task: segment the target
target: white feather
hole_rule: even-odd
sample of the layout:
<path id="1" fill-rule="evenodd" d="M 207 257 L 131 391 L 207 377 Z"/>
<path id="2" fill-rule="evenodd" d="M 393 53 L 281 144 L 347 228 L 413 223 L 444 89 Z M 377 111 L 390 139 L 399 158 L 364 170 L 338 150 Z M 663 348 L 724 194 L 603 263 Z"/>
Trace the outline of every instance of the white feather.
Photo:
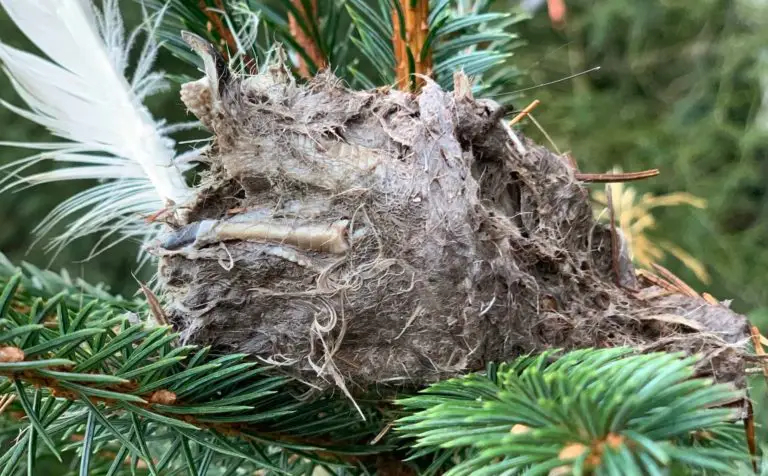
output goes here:
<path id="1" fill-rule="evenodd" d="M 124 28 L 116 0 L 104 0 L 100 11 L 88 0 L 0 0 L 1 4 L 18 27 L 50 60 L 42 58 L 0 43 L 0 60 L 28 110 L 0 101 L 14 112 L 49 129 L 53 134 L 68 141 L 59 143 L 0 143 L 44 151 L 11 164 L 12 171 L 0 184 L 6 183 L 3 190 L 23 185 L 78 179 L 112 180 L 84 191 L 59 205 L 37 229 L 45 234 L 58 224 L 79 217 L 68 223 L 67 231 L 53 240 L 52 246 L 61 247 L 82 236 L 97 232 L 109 237 L 118 231 L 129 237 L 145 237 L 153 231 L 140 217 L 162 209 L 170 202 L 181 206 L 192 198 L 192 192 L 184 180 L 183 171 L 191 166 L 186 162 L 180 166 L 175 162 L 174 143 L 165 135 L 175 128 L 155 121 L 141 102 L 146 95 L 164 87 L 162 76 L 151 71 L 158 46 L 148 40 L 142 51 L 130 82 L 125 76 L 130 48 L 136 37 L 135 32 L 126 44 Z M 70 166 L 24 177 L 18 176 L 22 171 L 42 160 L 66 161 Z"/>

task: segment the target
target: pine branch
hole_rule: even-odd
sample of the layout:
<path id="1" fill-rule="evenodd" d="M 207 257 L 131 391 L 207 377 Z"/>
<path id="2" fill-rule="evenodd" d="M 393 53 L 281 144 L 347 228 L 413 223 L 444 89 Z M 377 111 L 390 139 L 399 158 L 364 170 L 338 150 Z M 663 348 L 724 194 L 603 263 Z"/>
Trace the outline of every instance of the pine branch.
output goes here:
<path id="1" fill-rule="evenodd" d="M 47 300 L 36 296 L 37 288 L 21 288 L 22 274 L 0 278 L 5 283 L 0 299 L 0 394 L 15 395 L 5 415 L 23 412 L 25 423 L 17 427 L 16 440 L 0 458 L 0 467 L 6 468 L 5 475 L 26 463 L 28 472 L 34 471 L 35 457 L 23 458 L 38 451 L 59 456 L 76 450 L 81 452 L 81 465 L 87 468 L 94 460 L 89 458 L 107 448 L 120 458 L 144 461 L 151 474 L 165 474 L 166 469 L 188 467 L 184 452 L 161 455 L 162 444 L 189 446 L 197 456 L 206 451 L 208 463 L 223 467 L 242 460 L 255 467 L 283 472 L 281 451 L 296 454 L 300 461 L 315 460 L 334 465 L 361 464 L 366 455 L 389 449 L 385 443 L 376 447 L 364 446 L 378 431 L 376 410 L 368 408 L 368 421 L 364 423 L 346 401 L 327 398 L 305 403 L 295 398 L 291 379 L 274 375 L 271 367 L 247 360 L 244 354 L 212 356 L 209 349 L 178 345 L 178 336 L 164 327 L 148 328 L 121 312 L 125 308 L 93 298 L 84 304 L 73 304 L 62 292 Z M 72 442 L 72 430 L 83 438 Z"/>
<path id="2" fill-rule="evenodd" d="M 234 35 L 224 23 L 221 17 L 226 14 L 226 8 L 222 0 L 213 0 L 214 7 L 209 6 L 205 0 L 198 0 L 198 7 L 208 20 L 207 26 L 209 30 L 213 30 L 220 36 L 220 40 L 219 44 L 221 48 L 221 54 L 228 58 L 230 51 L 236 51 L 239 49 Z"/>
<path id="3" fill-rule="evenodd" d="M 464 3 L 442 0 L 430 3 L 426 0 L 331 0 L 320 2 L 313 0 L 282 0 L 271 2 L 252 0 L 215 7 L 205 3 L 208 15 L 200 13 L 203 0 L 170 0 L 159 34 L 165 45 L 179 57 L 195 65 L 198 61 L 179 39 L 179 31 L 188 30 L 235 53 L 232 43 L 245 50 L 240 52 L 261 65 L 265 64 L 275 40 L 282 43 L 294 54 L 294 67 L 301 77 L 307 78 L 327 67 L 354 87 L 371 88 L 396 85 L 414 91 L 423 81 L 422 76 L 431 77 L 447 90 L 453 86 L 453 72 L 462 69 L 475 79 L 473 91 L 496 97 L 514 90 L 521 73 L 509 60 L 521 43 L 511 29 L 527 17 L 521 13 L 501 13 L 492 11 L 493 1 L 476 2 L 470 10 L 465 10 Z M 153 9 L 162 10 L 167 3 L 159 0 L 145 0 Z M 209 16 L 214 13 L 218 16 L 214 22 Z M 508 93 L 503 100 L 514 99 Z M 257 30 L 258 34 L 244 34 Z"/>
<path id="4" fill-rule="evenodd" d="M 692 379 L 695 359 L 666 354 L 630 355 L 630 349 L 580 350 L 554 360 L 554 352 L 522 358 L 478 374 L 434 384 L 419 395 L 401 400 L 402 412 L 394 435 L 384 423 L 399 414 L 386 409 L 386 401 L 360 402 L 369 419 L 362 423 L 346 400 L 330 397 L 308 402 L 295 399 L 291 379 L 273 375 L 273 368 L 248 360 L 244 354 L 214 356 L 210 350 L 178 345 L 178 336 L 163 327 L 149 328 L 124 315 L 124 301 L 89 298 L 74 304 L 62 292 L 44 300 L 36 295 L 50 283 L 39 282 L 22 289 L 23 275 L 0 277 L 4 285 L 0 298 L 0 395 L 4 395 L 2 415 L 10 423 L 0 434 L 8 449 L 0 458 L 4 475 L 25 466 L 32 475 L 39 453 L 63 456 L 78 451 L 80 468 L 110 467 L 111 474 L 122 474 L 144 465 L 149 474 L 200 474 L 201 468 L 259 468 L 290 475 L 319 463 L 342 475 L 356 467 L 378 468 L 379 472 L 404 469 L 393 449 L 393 438 L 402 437 L 414 450 L 411 463 L 423 474 L 488 474 L 509 470 L 620 474 L 631 467 L 642 473 L 699 469 L 727 475 L 734 464 L 749 465 L 740 424 L 730 424 L 734 412 L 721 406 L 742 397 L 741 393 L 703 379 Z M 133 306 L 137 312 L 146 313 L 146 306 Z"/>
<path id="5" fill-rule="evenodd" d="M 707 380 L 693 379 L 695 359 L 668 354 L 630 355 L 631 349 L 578 350 L 553 360 L 553 352 L 547 352 L 535 358 L 524 357 L 490 370 L 484 375 L 476 374 L 435 384 L 417 396 L 401 400 L 400 404 L 415 414 L 399 419 L 399 432 L 415 440 L 413 446 L 419 456 L 430 454 L 448 461 L 451 451 L 468 451 L 463 460 L 448 471 L 449 475 L 484 474 L 525 471 L 538 474 L 662 474 L 674 467 L 730 474 L 734 464 L 748 461 L 742 426 L 732 423 L 734 412 L 721 406 L 744 397 L 742 393 Z"/>
<path id="6" fill-rule="evenodd" d="M 97 300 L 103 305 L 112 307 L 116 310 L 135 312 L 141 307 L 141 300 L 131 300 L 109 293 L 109 288 L 103 285 L 94 286 L 79 278 L 72 278 L 64 269 L 60 274 L 49 270 L 42 270 L 28 263 L 22 262 L 21 266 L 23 273 L 19 274 L 20 280 L 20 288 L 27 292 L 17 292 L 14 298 L 13 305 L 21 309 L 28 309 L 36 298 L 49 299 L 60 294 L 69 306 L 75 306 Z M 10 262 L 6 256 L 0 253 L 0 283 L 5 284 L 9 278 L 18 273 L 18 269 Z"/>
<path id="7" fill-rule="evenodd" d="M 393 34 L 392 39 L 395 55 L 396 68 L 395 72 L 396 84 L 400 89 L 419 90 L 424 83 L 423 75 L 428 77 L 432 75 L 432 56 L 429 49 L 425 49 L 426 41 L 429 31 L 429 0 L 395 0 L 392 12 Z"/>
<path id="8" fill-rule="evenodd" d="M 311 25 L 318 13 L 317 0 L 292 0 L 291 4 L 293 8 L 291 13 L 289 13 L 289 25 L 290 33 L 297 43 L 307 54 L 311 59 L 314 69 L 318 70 L 327 67 L 327 61 L 320 48 L 316 42 L 305 30 L 300 27 L 300 22 L 304 25 Z M 300 75 L 306 78 L 311 76 L 309 63 L 300 57 L 298 61 L 299 62 L 298 69 Z"/>

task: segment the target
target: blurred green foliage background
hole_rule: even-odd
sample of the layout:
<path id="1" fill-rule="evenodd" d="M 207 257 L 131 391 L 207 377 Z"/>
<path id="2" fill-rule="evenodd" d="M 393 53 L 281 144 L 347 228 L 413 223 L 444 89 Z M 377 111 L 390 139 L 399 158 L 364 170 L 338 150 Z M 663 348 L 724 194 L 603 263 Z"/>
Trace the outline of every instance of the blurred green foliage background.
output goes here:
<path id="1" fill-rule="evenodd" d="M 760 117 L 763 95 L 760 78 L 768 73 L 760 58 L 768 40 L 766 7 L 756 0 L 669 0 L 631 3 L 622 0 L 568 0 L 568 21 L 563 29 L 553 28 L 543 8 L 520 26 L 522 38 L 527 42 L 514 59 L 514 66 L 526 72 L 525 87 L 550 82 L 600 65 L 600 71 L 525 92 L 519 106 L 537 97 L 542 103 L 534 114 L 561 150 L 570 150 L 583 171 L 602 172 L 616 166 L 629 171 L 655 167 L 661 169 L 661 176 L 635 185 L 639 192 L 666 193 L 685 190 L 708 200 L 708 208 L 674 207 L 654 211 L 659 223 L 654 236 L 674 242 L 701 260 L 713 277 L 711 284 L 702 283 L 673 257 L 662 263 L 698 289 L 722 299 L 733 299 L 733 308 L 752 315 L 761 324 L 768 325 L 768 200 L 768 114 Z M 44 239 L 30 248 L 33 227 L 58 203 L 87 184 L 59 183 L 1 195 L 0 250 L 16 262 L 26 260 L 40 266 L 63 267 L 91 282 L 107 282 L 116 293 L 133 294 L 137 287 L 131 273 L 136 271 L 137 243 L 126 242 L 89 262 L 82 262 L 97 239 L 83 239 L 55 256 L 43 251 Z M 0 140 L 46 140 L 46 131 L 0 108 Z M 177 87 L 153 99 L 149 106 L 156 115 L 175 122 L 186 118 Z M 5 14 L 0 12 L 0 35 L 6 44 L 30 47 Z M 136 25 L 141 15 L 134 1 L 124 0 L 127 23 Z M 158 61 L 159 69 L 173 72 L 185 67 L 165 53 Z M 26 151 L 0 147 L 0 165 L 22 157 Z M 6 77 L 0 78 L 0 97 L 20 105 Z M 525 131 L 542 142 L 542 134 L 528 123 Z"/>
<path id="2" fill-rule="evenodd" d="M 720 299 L 734 299 L 733 307 L 742 312 L 758 312 L 768 304 L 768 250 L 768 149 L 766 144 L 768 121 L 758 120 L 762 101 L 760 76 L 768 73 L 758 60 L 767 40 L 765 7 L 750 8 L 748 1 L 707 0 L 696 2 L 677 0 L 641 2 L 603 1 L 568 1 L 570 17 L 565 30 L 555 31 L 540 17 L 525 25 L 522 35 L 529 43 L 520 56 L 536 84 L 599 66 L 600 71 L 528 93 L 544 102 L 536 116 L 561 149 L 571 150 L 582 169 L 599 172 L 618 164 L 625 170 L 660 168 L 661 176 L 633 185 L 640 191 L 661 194 L 679 190 L 705 198 L 709 206 L 702 211 L 689 207 L 660 208 L 654 212 L 659 222 L 655 237 L 672 241 L 704 262 L 713 278 L 710 286 L 697 282 L 693 274 L 672 258 L 663 264 L 699 290 L 708 291 Z"/>

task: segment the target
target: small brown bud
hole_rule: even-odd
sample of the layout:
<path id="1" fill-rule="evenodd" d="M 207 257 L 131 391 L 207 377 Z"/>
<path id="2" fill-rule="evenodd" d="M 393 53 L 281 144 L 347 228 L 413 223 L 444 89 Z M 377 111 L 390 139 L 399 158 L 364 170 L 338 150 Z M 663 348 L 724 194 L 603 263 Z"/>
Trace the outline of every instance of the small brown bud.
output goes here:
<path id="1" fill-rule="evenodd" d="M 149 399 L 149 402 L 154 404 L 173 405 L 176 401 L 177 397 L 175 393 L 168 390 L 162 389 L 164 390 L 159 390 L 152 393 Z"/>
<path id="2" fill-rule="evenodd" d="M 24 351 L 16 347 L 7 346 L 5 347 L 0 347 L 0 363 L 13 363 L 20 362 L 24 361 L 25 357 Z"/>
<path id="3" fill-rule="evenodd" d="M 606 436 L 605 441 L 606 445 L 613 449 L 617 449 L 619 447 L 624 443 L 625 439 L 622 435 L 619 435 L 614 433 L 610 433 Z"/>
<path id="4" fill-rule="evenodd" d="M 710 441 L 715 439 L 712 433 L 708 431 L 704 430 L 698 430 L 700 431 L 695 431 L 691 433 L 692 437 L 696 440 L 698 441 L 705 440 L 710 440 Z"/>
<path id="5" fill-rule="evenodd" d="M 559 451 L 558 458 L 561 460 L 570 460 L 575 459 L 579 457 L 586 451 L 588 451 L 588 447 L 580 443 L 571 443 L 564 446 L 560 452 Z"/>

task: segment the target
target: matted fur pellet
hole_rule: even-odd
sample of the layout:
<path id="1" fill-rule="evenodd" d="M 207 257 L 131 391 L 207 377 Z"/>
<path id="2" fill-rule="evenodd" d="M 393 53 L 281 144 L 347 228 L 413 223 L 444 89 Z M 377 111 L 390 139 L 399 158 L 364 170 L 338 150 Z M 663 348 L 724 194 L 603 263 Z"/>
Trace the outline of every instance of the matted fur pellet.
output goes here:
<path id="1" fill-rule="evenodd" d="M 545 349 L 631 345 L 640 350 L 678 350 L 702 355 L 701 372 L 743 386 L 742 347 L 748 336 L 747 320 L 721 305 L 713 305 L 700 298 L 660 293 L 637 279 L 626 252 L 621 253 L 617 276 L 610 230 L 595 222 L 586 190 L 565 159 L 517 135 L 503 123 L 497 103 L 472 97 L 468 78 L 457 73 L 454 91 L 448 93 L 429 81 L 419 95 L 388 89 L 352 92 L 328 73 L 300 86 L 279 62 L 256 76 L 238 76 L 228 70 L 211 46 L 188 37 L 206 61 L 206 78 L 183 86 L 182 101 L 216 136 L 205 157 L 211 169 L 199 188 L 196 203 L 186 205 L 184 220 L 151 250 L 161 256 L 160 279 L 170 302 L 168 314 L 186 342 L 211 345 L 220 352 L 246 352 L 321 390 L 340 386 L 353 394 L 388 386 L 412 387 L 483 368 L 490 361 L 502 361 Z"/>

